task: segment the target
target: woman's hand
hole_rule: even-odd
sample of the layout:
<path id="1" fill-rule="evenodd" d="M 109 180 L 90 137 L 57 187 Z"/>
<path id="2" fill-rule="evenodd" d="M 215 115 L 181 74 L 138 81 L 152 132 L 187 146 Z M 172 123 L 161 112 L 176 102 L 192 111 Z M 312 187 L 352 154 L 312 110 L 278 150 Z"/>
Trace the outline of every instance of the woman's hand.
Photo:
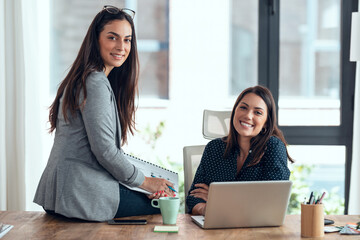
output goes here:
<path id="1" fill-rule="evenodd" d="M 170 196 L 166 194 L 165 191 L 159 191 L 154 193 L 146 196 L 150 199 L 159 199 L 161 197 L 168 197 Z M 176 196 L 175 192 L 173 196 Z"/>
<path id="2" fill-rule="evenodd" d="M 160 178 L 145 177 L 145 181 L 139 187 L 153 193 L 153 194 L 148 195 L 148 198 L 152 199 L 154 198 L 167 197 L 171 197 L 176 196 L 175 192 L 174 192 L 168 187 L 174 187 L 172 183 L 170 181 Z"/>
<path id="3" fill-rule="evenodd" d="M 192 210 L 192 214 L 197 215 L 203 215 L 203 216 L 205 215 L 206 207 L 206 203 L 199 203 L 195 205 Z"/>
<path id="4" fill-rule="evenodd" d="M 202 200 L 207 201 L 208 197 L 208 194 L 209 186 L 203 183 L 198 183 L 200 184 L 196 184 L 193 186 L 198 187 L 190 192 L 190 196 L 193 196 L 197 198 L 204 199 Z"/>

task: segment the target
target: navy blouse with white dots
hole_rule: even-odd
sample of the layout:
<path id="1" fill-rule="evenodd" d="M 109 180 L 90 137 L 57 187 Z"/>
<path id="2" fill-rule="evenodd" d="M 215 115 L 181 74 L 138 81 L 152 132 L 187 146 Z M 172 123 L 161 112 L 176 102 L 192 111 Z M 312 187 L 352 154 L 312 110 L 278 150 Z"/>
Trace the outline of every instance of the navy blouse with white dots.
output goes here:
<path id="1" fill-rule="evenodd" d="M 258 164 L 252 166 L 248 166 L 253 159 L 251 152 L 246 159 L 238 175 L 237 174 L 237 157 L 240 151 L 238 146 L 226 159 L 223 156 L 227 144 L 219 138 L 211 141 L 206 146 L 199 166 L 196 173 L 191 187 L 189 193 L 195 189 L 194 184 L 200 183 L 204 183 L 208 185 L 213 182 L 240 181 L 255 181 L 278 180 L 289 180 L 290 172 L 287 166 L 287 157 L 286 148 L 283 142 L 278 138 L 274 136 L 271 136 L 267 143 L 267 147 L 263 156 Z M 190 213 L 195 205 L 205 201 L 201 199 L 188 195 L 186 201 Z"/>

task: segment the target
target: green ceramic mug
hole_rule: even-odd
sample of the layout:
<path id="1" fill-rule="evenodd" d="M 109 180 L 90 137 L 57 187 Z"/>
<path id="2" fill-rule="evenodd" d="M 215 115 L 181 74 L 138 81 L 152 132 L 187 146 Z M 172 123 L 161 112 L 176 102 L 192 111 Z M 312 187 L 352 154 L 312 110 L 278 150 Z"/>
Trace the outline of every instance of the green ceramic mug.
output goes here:
<path id="1" fill-rule="evenodd" d="M 160 208 L 161 213 L 163 220 L 163 224 L 176 224 L 177 217 L 179 209 L 180 203 L 180 199 L 177 197 L 162 197 L 158 199 L 152 199 L 151 204 L 152 206 L 156 208 Z"/>

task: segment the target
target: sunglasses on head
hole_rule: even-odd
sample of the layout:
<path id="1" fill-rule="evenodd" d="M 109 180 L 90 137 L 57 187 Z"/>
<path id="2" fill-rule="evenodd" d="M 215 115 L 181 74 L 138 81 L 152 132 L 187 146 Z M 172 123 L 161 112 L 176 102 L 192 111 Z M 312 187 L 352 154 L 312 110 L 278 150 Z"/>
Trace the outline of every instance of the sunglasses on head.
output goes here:
<path id="1" fill-rule="evenodd" d="M 103 8 L 104 11 L 105 9 L 108 13 L 113 14 L 119 14 L 117 13 L 122 12 L 128 15 L 133 19 L 135 15 L 135 11 L 132 10 L 127 8 L 122 8 L 120 9 L 114 6 L 109 5 L 105 5 Z"/>

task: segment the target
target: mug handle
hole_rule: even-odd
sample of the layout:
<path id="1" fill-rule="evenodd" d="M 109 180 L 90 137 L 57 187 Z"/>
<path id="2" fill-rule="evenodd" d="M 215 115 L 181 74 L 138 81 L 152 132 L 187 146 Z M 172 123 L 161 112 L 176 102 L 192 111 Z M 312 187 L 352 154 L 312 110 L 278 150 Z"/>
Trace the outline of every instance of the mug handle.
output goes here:
<path id="1" fill-rule="evenodd" d="M 159 203 L 159 199 L 152 199 L 151 202 L 151 206 L 156 208 L 160 208 Z M 156 204 L 158 205 L 154 205 L 154 202 L 158 203 Z"/>

